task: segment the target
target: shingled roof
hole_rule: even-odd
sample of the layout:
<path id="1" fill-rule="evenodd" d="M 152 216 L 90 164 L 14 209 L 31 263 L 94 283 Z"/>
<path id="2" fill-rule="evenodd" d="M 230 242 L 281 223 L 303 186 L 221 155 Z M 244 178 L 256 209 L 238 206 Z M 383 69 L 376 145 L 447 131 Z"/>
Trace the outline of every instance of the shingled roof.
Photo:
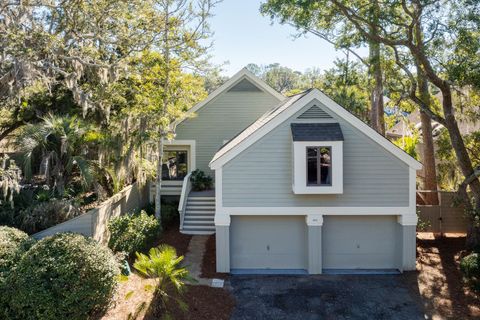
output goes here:
<path id="1" fill-rule="evenodd" d="M 291 128 L 293 141 L 343 141 L 344 139 L 339 123 L 292 123 Z"/>

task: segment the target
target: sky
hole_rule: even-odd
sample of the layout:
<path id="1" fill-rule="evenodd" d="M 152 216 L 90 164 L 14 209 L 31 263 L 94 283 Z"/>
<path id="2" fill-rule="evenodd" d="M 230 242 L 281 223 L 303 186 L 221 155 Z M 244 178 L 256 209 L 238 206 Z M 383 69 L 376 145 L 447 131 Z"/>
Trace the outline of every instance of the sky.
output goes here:
<path id="1" fill-rule="evenodd" d="M 260 4 L 266 1 L 252 0 L 225 0 L 216 6 L 214 13 L 215 15 L 210 21 L 211 29 L 215 33 L 213 39 L 214 43 L 211 52 L 213 63 L 218 64 L 229 63 L 223 66 L 223 75 L 231 76 L 250 63 L 263 64 L 279 63 L 292 69 L 303 72 L 308 68 L 316 67 L 322 70 L 332 67 L 336 56 L 343 58 L 344 54 L 340 51 L 336 51 L 331 44 L 313 35 L 303 36 L 294 40 L 294 36 L 297 32 L 294 27 L 287 25 L 281 25 L 276 22 L 272 25 L 270 18 L 262 16 L 259 11 Z"/>

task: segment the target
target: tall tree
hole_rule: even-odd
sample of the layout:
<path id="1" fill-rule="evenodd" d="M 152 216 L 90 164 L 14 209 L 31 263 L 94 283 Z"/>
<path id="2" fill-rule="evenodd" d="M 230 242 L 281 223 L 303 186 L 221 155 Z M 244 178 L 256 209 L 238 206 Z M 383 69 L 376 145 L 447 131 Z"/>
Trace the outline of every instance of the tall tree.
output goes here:
<path id="1" fill-rule="evenodd" d="M 156 0 L 156 4 L 163 17 L 160 23 L 161 28 L 159 33 L 160 37 L 157 46 L 162 54 L 164 61 L 164 75 L 159 87 L 163 93 L 159 108 L 158 135 L 156 143 L 157 163 L 157 171 L 155 183 L 155 216 L 161 220 L 161 206 L 162 170 L 164 143 L 166 139 L 171 139 L 175 134 L 175 124 L 178 118 L 172 116 L 171 105 L 176 105 L 178 101 L 184 98 L 182 95 L 178 96 L 176 90 L 176 84 L 172 80 L 172 73 L 177 69 L 190 68 L 199 71 L 208 65 L 205 59 L 208 46 L 203 44 L 211 35 L 207 19 L 211 16 L 213 8 L 217 2 L 213 0 Z"/>
<path id="2" fill-rule="evenodd" d="M 381 134 L 385 135 L 384 104 L 383 98 L 384 92 L 384 80 L 382 66 L 381 43 L 374 39 L 365 37 L 355 29 L 352 23 L 325 1 L 309 1 L 281 0 L 269 0 L 261 6 L 261 12 L 266 15 L 270 15 L 272 19 L 278 18 L 281 23 L 288 23 L 293 25 L 303 33 L 311 33 L 323 39 L 332 44 L 337 48 L 348 51 L 354 55 L 369 68 L 369 86 L 371 91 L 370 98 L 370 125 Z M 373 1 L 365 4 L 362 8 L 363 14 L 368 15 L 371 20 L 378 20 L 380 15 L 380 8 L 377 1 Z M 369 47 L 369 56 L 367 60 L 363 58 L 354 50 L 363 44 Z M 378 28 L 373 24 L 369 31 L 372 33 L 378 33 Z"/>
<path id="3" fill-rule="evenodd" d="M 471 247 L 480 245 L 480 226 L 477 219 L 480 214 L 480 182 L 478 178 L 480 170 L 474 168 L 458 126 L 452 98 L 453 86 L 448 74 L 450 61 L 442 63 L 437 63 L 444 51 L 451 52 L 449 48 L 468 47 L 478 47 L 478 14 L 480 10 L 479 3 L 461 0 L 455 1 L 447 1 L 437 0 L 425 2 L 416 0 L 408 1 L 403 0 L 379 2 L 381 15 L 377 25 L 379 29 L 379 34 L 373 34 L 369 31 L 374 22 L 362 13 L 363 1 L 329 0 L 325 2 L 332 6 L 355 26 L 356 30 L 369 39 L 379 42 L 410 55 L 419 64 L 428 80 L 439 89 L 442 95 L 442 114 L 437 113 L 426 104 L 416 93 L 417 82 L 408 68 L 403 68 L 404 72 L 409 75 L 413 85 L 411 92 L 411 98 L 420 105 L 422 110 L 436 121 L 442 124 L 447 128 L 458 163 L 465 179 L 459 187 L 459 191 L 463 198 L 469 214 L 472 218 L 467 238 L 467 245 Z M 420 28 L 425 36 L 424 41 L 416 41 L 415 28 Z M 469 199 L 466 191 L 468 186 L 473 196 L 473 204 Z M 477 37 L 467 37 L 461 35 L 476 33 Z M 461 65 L 469 64 L 458 61 L 454 61 Z M 473 42 L 469 43 L 465 41 L 466 37 Z M 433 46 L 437 46 L 436 50 L 431 50 Z M 401 64 L 402 60 L 396 59 Z"/>

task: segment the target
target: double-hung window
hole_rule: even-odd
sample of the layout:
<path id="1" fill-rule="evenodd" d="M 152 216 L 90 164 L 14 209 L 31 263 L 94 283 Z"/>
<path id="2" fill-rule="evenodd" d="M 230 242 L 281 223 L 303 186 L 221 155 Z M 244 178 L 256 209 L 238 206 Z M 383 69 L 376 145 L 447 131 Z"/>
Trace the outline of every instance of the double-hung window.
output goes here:
<path id="1" fill-rule="evenodd" d="M 332 186 L 332 151 L 330 146 L 320 146 L 318 147 L 306 147 L 307 167 L 306 165 L 307 186 Z"/>

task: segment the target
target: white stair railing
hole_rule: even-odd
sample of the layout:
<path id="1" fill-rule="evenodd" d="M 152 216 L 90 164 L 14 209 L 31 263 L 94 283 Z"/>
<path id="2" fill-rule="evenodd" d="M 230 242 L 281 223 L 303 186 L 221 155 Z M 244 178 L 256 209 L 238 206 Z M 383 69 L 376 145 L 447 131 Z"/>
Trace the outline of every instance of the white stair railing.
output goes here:
<path id="1" fill-rule="evenodd" d="M 180 197 L 178 209 L 180 217 L 180 229 L 184 228 L 183 227 L 185 213 L 187 204 L 188 196 L 192 188 L 191 184 L 190 179 L 192 173 L 190 171 L 185 177 L 183 181 L 181 195 Z"/>

